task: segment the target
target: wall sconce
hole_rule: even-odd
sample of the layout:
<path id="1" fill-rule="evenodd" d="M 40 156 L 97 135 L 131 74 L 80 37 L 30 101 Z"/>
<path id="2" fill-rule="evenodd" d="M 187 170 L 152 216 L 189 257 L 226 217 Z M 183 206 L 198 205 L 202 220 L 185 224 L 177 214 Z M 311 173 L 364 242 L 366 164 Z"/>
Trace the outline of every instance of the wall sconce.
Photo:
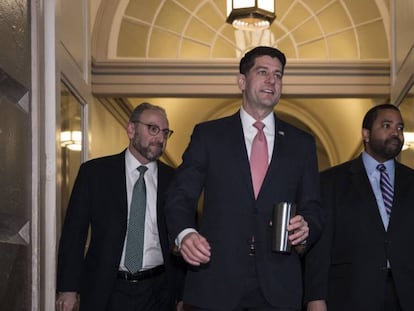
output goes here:
<path id="1" fill-rule="evenodd" d="M 61 146 L 73 151 L 81 151 L 82 147 L 82 132 L 80 131 L 64 131 L 60 133 L 61 142 Z"/>
<path id="2" fill-rule="evenodd" d="M 404 146 L 403 144 L 402 150 L 406 150 L 410 148 L 410 149 L 414 149 L 414 132 L 404 132 Z"/>
<path id="3" fill-rule="evenodd" d="M 268 28 L 276 17 L 275 14 L 275 5 L 274 0 L 227 0 L 227 18 L 226 22 L 233 25 L 237 29 L 253 31 L 254 30 L 262 30 Z"/>

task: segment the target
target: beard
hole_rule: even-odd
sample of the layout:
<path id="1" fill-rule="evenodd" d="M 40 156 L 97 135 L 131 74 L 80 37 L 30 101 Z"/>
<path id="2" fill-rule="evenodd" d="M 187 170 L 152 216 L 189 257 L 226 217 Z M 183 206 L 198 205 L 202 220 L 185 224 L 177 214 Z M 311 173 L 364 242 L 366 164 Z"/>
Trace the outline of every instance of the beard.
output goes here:
<path id="1" fill-rule="evenodd" d="M 389 160 L 394 158 L 400 153 L 402 149 L 403 143 L 398 137 L 394 137 L 384 140 L 375 139 L 371 137 L 370 140 L 370 146 L 373 153 L 381 157 L 381 158 Z"/>
<path id="2" fill-rule="evenodd" d="M 138 134 L 137 136 L 136 134 L 132 143 L 133 147 L 145 158 L 149 161 L 154 161 L 158 159 L 162 154 L 164 150 L 164 144 L 160 142 L 152 142 L 147 145 L 149 146 L 145 146 L 141 144 Z"/>

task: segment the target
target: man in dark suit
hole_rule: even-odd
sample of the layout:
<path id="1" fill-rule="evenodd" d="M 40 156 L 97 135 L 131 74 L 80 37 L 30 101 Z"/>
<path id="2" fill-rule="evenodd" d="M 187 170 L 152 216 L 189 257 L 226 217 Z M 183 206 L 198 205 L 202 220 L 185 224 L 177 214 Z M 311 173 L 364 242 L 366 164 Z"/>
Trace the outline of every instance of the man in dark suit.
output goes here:
<path id="1" fill-rule="evenodd" d="M 165 149 L 167 140 L 171 135 L 166 114 L 162 108 L 144 102 L 132 112 L 126 130 L 130 141 L 128 148 L 119 154 L 91 160 L 81 165 L 71 196 L 65 219 L 59 247 L 57 277 L 58 298 L 56 303 L 58 311 L 73 310 L 79 293 L 80 311 L 112 311 L 173 310 L 177 299 L 177 293 L 180 289 L 180 271 L 176 265 L 177 256 L 171 256 L 163 208 L 167 190 L 175 170 L 158 160 Z M 145 215 L 145 229 L 141 230 L 144 235 L 143 246 L 138 253 L 143 254 L 142 262 L 134 269 L 130 268 L 135 264 L 127 264 L 127 240 L 133 245 L 139 243 L 133 239 L 132 212 L 135 208 L 132 204 L 134 195 L 141 198 L 146 197 L 142 204 Z M 135 194 L 134 185 L 143 173 L 144 179 L 143 192 Z M 90 243 L 85 255 L 85 245 L 88 234 L 90 228 Z M 132 255 L 132 262 L 138 256 Z M 141 166 L 145 167 L 141 172 Z"/>
<path id="2" fill-rule="evenodd" d="M 283 53 L 272 47 L 257 47 L 247 53 L 240 62 L 240 73 L 237 80 L 242 93 L 242 108 L 232 116 L 196 125 L 190 143 L 183 156 L 183 161 L 171 186 L 166 207 L 167 225 L 184 259 L 191 265 L 185 282 L 184 301 L 190 310 L 300 310 L 302 295 L 302 286 L 300 256 L 295 248 L 289 255 L 271 251 L 271 223 L 273 206 L 279 202 L 285 201 L 297 203 L 297 215 L 291 219 L 288 230 L 292 231 L 290 241 L 299 249 L 311 245 L 317 238 L 321 229 L 319 206 L 319 183 L 314 139 L 308 134 L 278 119 L 273 111 L 281 95 L 282 79 L 286 59 Z M 258 120 L 262 123 L 265 138 L 257 138 L 266 144 L 266 160 L 253 164 L 253 145 L 260 132 L 254 125 Z M 250 166 L 265 164 L 265 176 L 261 186 L 256 184 L 257 174 Z M 200 195 L 204 190 L 201 224 L 197 226 L 194 217 Z"/>
<path id="3" fill-rule="evenodd" d="M 414 302 L 412 298 L 414 291 L 414 265 L 413 261 L 414 229 L 412 222 L 414 218 L 414 171 L 394 160 L 401 150 L 404 142 L 403 131 L 404 124 L 398 108 L 389 104 L 374 106 L 365 115 L 362 126 L 362 137 L 365 151 L 358 158 L 334 167 L 321 173 L 321 188 L 322 206 L 327 216 L 326 225 L 321 238 L 306 257 L 305 289 L 306 293 L 305 300 L 309 301 L 307 310 L 312 311 L 350 311 L 373 311 L 414 310 Z M 387 175 L 381 176 L 384 165 Z"/>

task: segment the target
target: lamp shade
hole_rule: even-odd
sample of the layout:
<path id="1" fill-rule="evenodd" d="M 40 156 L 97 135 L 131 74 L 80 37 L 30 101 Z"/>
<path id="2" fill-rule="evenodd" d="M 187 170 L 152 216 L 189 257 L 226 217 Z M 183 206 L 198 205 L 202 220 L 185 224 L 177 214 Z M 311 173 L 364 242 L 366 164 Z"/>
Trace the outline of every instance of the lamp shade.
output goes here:
<path id="1" fill-rule="evenodd" d="M 235 28 L 243 30 L 259 30 L 268 28 L 275 18 L 275 5 L 274 0 L 227 0 L 227 18 L 226 22 L 232 24 Z"/>
<path id="2" fill-rule="evenodd" d="M 60 136 L 61 140 L 61 146 L 69 149 L 75 151 L 80 151 L 82 148 L 82 132 L 80 131 L 63 131 Z"/>
<path id="3" fill-rule="evenodd" d="M 403 144 L 402 150 L 406 150 L 410 148 L 410 149 L 414 149 L 414 132 L 404 132 L 404 146 Z"/>

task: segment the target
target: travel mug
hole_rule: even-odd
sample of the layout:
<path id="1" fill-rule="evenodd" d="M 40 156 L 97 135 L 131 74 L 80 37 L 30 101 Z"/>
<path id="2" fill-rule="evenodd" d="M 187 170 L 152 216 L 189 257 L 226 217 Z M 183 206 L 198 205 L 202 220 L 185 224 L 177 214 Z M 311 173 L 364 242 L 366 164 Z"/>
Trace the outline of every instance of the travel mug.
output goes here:
<path id="1" fill-rule="evenodd" d="M 291 244 L 288 238 L 289 232 L 287 231 L 287 227 L 291 218 L 295 216 L 296 210 L 296 206 L 294 203 L 286 202 L 280 202 L 274 206 L 273 210 L 272 225 L 272 251 L 286 253 L 290 253 L 291 249 Z"/>

